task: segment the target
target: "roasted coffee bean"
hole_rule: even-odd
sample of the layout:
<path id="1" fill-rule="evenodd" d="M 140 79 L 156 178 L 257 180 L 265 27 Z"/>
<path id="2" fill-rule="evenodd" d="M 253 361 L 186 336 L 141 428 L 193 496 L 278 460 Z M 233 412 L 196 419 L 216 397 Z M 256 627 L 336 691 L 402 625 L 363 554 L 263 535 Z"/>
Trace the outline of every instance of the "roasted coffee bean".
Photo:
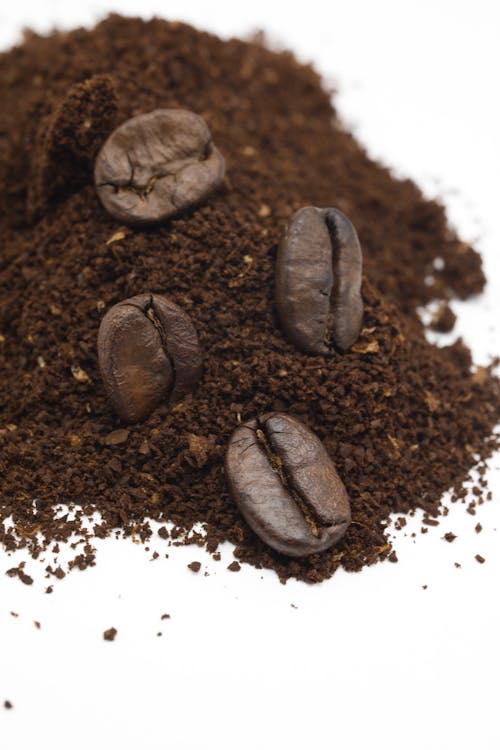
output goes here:
<path id="1" fill-rule="evenodd" d="M 113 306 L 105 315 L 100 325 L 98 337 L 98 353 L 100 370 L 105 388 L 117 414 L 125 421 L 130 423 L 145 420 L 161 402 L 167 400 L 172 403 L 179 400 L 193 389 L 201 373 L 201 353 L 195 329 L 188 315 L 169 299 L 158 295 L 142 294 L 123 301 Z"/>
<path id="2" fill-rule="evenodd" d="M 361 292 L 362 256 L 360 244 L 354 227 L 344 214 L 334 208 L 305 207 L 296 212 L 286 230 L 279 248 L 276 267 L 276 302 L 283 331 L 293 344 L 307 352 L 317 354 L 331 354 L 336 350 L 344 353 L 355 342 L 361 330 L 363 311 Z"/>
<path id="3" fill-rule="evenodd" d="M 225 461 L 225 466 L 230 492 L 250 527 L 268 545 L 288 556 L 302 556 L 322 551 L 337 543 L 343 536 L 350 522 L 350 505 L 346 490 L 332 462 L 319 438 L 296 418 L 282 413 L 273 413 L 251 420 L 237 427 L 230 439 Z"/>
<path id="4" fill-rule="evenodd" d="M 204 120 L 193 112 L 180 109 L 159 109 L 150 113 L 137 116 L 127 121 L 114 131 L 100 150 L 95 163 L 95 183 L 99 197 L 104 207 L 116 219 L 127 224 L 153 224 L 161 222 L 204 200 L 222 181 L 225 171 L 225 163 L 221 154 L 213 144 L 210 132 Z"/>

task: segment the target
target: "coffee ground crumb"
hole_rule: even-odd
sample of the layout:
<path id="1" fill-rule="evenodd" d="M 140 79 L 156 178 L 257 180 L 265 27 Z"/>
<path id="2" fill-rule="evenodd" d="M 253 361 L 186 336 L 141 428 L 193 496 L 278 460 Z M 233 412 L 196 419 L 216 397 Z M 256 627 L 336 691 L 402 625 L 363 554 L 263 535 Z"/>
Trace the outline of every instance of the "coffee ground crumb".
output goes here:
<path id="1" fill-rule="evenodd" d="M 452 532 L 447 532 L 444 536 L 443 538 L 448 542 L 452 542 L 458 537 Z"/>
<path id="2" fill-rule="evenodd" d="M 13 708 L 13 704 L 9 700 L 5 700 L 3 705 L 5 709 L 9 710 Z"/>
<path id="3" fill-rule="evenodd" d="M 233 543 L 238 561 L 274 570 L 282 583 L 291 577 L 316 584 L 342 567 L 351 572 L 385 559 L 395 560 L 387 534 L 387 518 L 423 509 L 425 526 L 437 524 L 443 493 L 451 487 L 452 501 L 464 500 L 471 469 L 482 470 L 500 440 L 492 432 L 500 417 L 500 389 L 493 365 L 472 370 L 471 353 L 460 339 L 440 349 L 428 342 L 417 310 L 429 303 L 448 303 L 451 295 L 464 300 L 482 291 L 485 281 L 478 253 L 451 230 L 441 204 L 427 200 L 413 181 L 396 179 L 387 168 L 373 161 L 342 124 L 318 75 L 287 52 L 271 52 L 259 42 L 224 41 L 183 24 L 111 16 L 91 30 L 25 35 L 22 45 L 0 55 L 0 226 L 2 261 L 0 268 L 0 471 L 2 475 L 0 514 L 5 552 L 22 550 L 38 559 L 46 549 L 77 538 L 88 546 L 67 569 L 94 565 L 93 541 L 119 533 L 145 543 L 160 523 L 159 538 L 167 544 L 205 544 L 212 555 L 223 541 Z M 272 410 L 287 411 L 305 422 L 321 439 L 350 495 L 353 521 L 341 543 L 325 553 L 290 560 L 267 548 L 250 530 L 229 497 L 222 467 L 227 440 L 238 422 Z M 161 107 L 182 107 L 202 113 L 227 163 L 227 182 L 206 204 L 154 230 L 121 227 L 102 210 L 93 185 L 93 158 L 112 128 L 132 116 Z M 303 205 L 336 206 L 353 220 L 364 252 L 364 326 L 356 350 L 327 359 L 298 352 L 281 334 L 273 299 L 276 252 L 284 224 Z M 125 427 L 115 416 L 102 387 L 96 353 L 97 330 L 104 313 L 119 300 L 149 291 L 167 294 L 191 316 L 204 352 L 204 374 L 195 392 L 172 409 L 165 403 L 143 424 Z M 89 133 L 77 125 L 92 112 Z M 64 577 L 56 562 L 46 573 Z"/>
<path id="4" fill-rule="evenodd" d="M 201 567 L 201 563 L 197 561 L 194 561 L 187 565 L 187 566 L 190 570 L 196 573 L 198 573 L 199 572 Z"/>
<path id="5" fill-rule="evenodd" d="M 165 614 L 162 615 L 160 619 L 162 620 L 166 620 L 171 618 L 170 614 L 165 613 Z"/>
<path id="6" fill-rule="evenodd" d="M 475 531 L 476 533 L 480 533 L 481 532 L 483 528 L 481 524 L 479 523 L 477 523 L 475 527 Z"/>
<path id="7" fill-rule="evenodd" d="M 241 565 L 236 561 L 234 561 L 228 565 L 227 568 L 230 571 L 235 572 L 239 572 L 241 569 Z"/>
<path id="8" fill-rule="evenodd" d="M 17 576 L 21 582 L 26 585 L 33 585 L 33 578 L 27 574 L 23 570 L 23 565 L 21 564 L 20 566 L 12 568 L 6 571 L 6 575 L 12 578 Z"/>
<path id="9" fill-rule="evenodd" d="M 437 332 L 448 333 L 452 330 L 456 322 L 456 316 L 447 303 L 442 303 L 438 309 L 431 322 L 430 327 Z"/>
<path id="10" fill-rule="evenodd" d="M 475 558 L 480 564 L 484 564 L 486 561 L 486 559 L 481 555 L 476 553 Z"/>
<path id="11" fill-rule="evenodd" d="M 63 580 L 61 579 L 65 578 L 66 574 L 63 569 L 59 566 L 55 569 L 50 565 L 46 567 L 47 576 L 45 577 L 48 577 L 52 575 L 58 579 L 59 580 Z"/>
<path id="12" fill-rule="evenodd" d="M 118 631 L 113 627 L 111 627 L 103 632 L 103 639 L 107 641 L 114 641 Z"/>

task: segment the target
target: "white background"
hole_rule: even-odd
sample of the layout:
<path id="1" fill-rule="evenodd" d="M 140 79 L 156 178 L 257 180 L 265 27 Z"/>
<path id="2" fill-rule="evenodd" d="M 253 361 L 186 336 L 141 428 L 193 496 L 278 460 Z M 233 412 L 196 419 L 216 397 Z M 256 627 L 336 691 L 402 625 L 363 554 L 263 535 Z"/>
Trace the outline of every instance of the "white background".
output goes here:
<path id="1" fill-rule="evenodd" d="M 2 574 L 19 560 L 0 551 L 0 741 L 1 750 L 104 748 L 158 750 L 296 749 L 318 746 L 332 748 L 496 750 L 500 747 L 499 700 L 500 461 L 497 457 L 489 476 L 496 500 L 482 507 L 474 518 L 455 505 L 441 525 L 415 541 L 408 535 L 421 527 L 417 517 L 396 537 L 399 565 L 384 563 L 357 574 L 341 573 L 315 587 L 291 581 L 282 587 L 274 574 L 245 566 L 238 575 L 225 570 L 233 558 L 228 545 L 218 565 L 196 548 L 170 550 L 170 558 L 149 562 L 149 554 L 129 541 L 100 543 L 97 568 L 57 581 L 53 595 L 44 595 L 40 568 L 30 560 L 26 568 L 36 576 L 31 588 Z M 110 10 L 185 20 L 228 37 L 264 27 L 273 43 L 289 47 L 339 86 L 337 104 L 342 115 L 374 155 L 420 183 L 428 195 L 442 197 L 461 236 L 474 241 L 483 254 L 490 287 L 480 300 L 453 305 L 461 320 L 453 335 L 463 334 L 481 363 L 499 351 L 497 321 L 500 312 L 499 135 L 498 87 L 500 23 L 496 0 L 411 2 L 376 0 L 336 2 L 226 2 L 127 0 L 121 2 L 1 0 L 0 45 L 4 49 L 18 39 L 21 26 L 42 30 L 90 23 Z M 114 643 L 103 642 L 102 631 L 114 625 L 119 631 Z M 193 559 L 204 563 L 198 576 L 185 567 Z M 451 545 L 440 539 L 450 530 L 459 536 Z M 483 566 L 474 561 L 476 552 L 487 558 Z M 13 701 L 13 711 L 3 710 L 4 699 Z M 479 536 L 473 529 L 479 520 L 485 529 Z M 151 548 L 166 552 L 160 541 Z"/>

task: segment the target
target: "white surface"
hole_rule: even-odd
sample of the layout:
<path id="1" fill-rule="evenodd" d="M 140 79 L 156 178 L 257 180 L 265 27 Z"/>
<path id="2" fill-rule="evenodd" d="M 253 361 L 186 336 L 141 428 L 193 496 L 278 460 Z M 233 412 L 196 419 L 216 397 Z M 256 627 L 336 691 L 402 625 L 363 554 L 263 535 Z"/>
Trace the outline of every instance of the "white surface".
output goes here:
<path id="1" fill-rule="evenodd" d="M 498 718 L 500 529 L 499 457 L 489 475 L 496 500 L 481 507 L 474 518 L 455 505 L 441 525 L 413 541 L 409 534 L 421 526 L 415 518 L 397 538 L 398 566 L 386 562 L 357 574 L 340 573 L 314 588 L 292 581 L 281 587 L 274 574 L 244 566 L 239 574 L 226 572 L 232 550 L 224 549 L 225 564 L 213 562 L 198 548 L 170 550 L 170 559 L 150 562 L 147 552 L 130 541 L 100 543 L 97 568 L 57 581 L 53 595 L 44 595 L 39 573 L 32 588 L 0 575 L 0 745 L 3 750 L 104 748 L 158 750 L 295 749 L 313 747 L 449 750 L 499 750 L 500 734 Z M 132 0 L 116 2 L 18 0 L 0 10 L 0 47 L 12 44 L 24 24 L 38 29 L 87 23 L 111 9 L 147 16 L 153 11 L 228 35 L 265 27 L 273 40 L 293 49 L 339 85 L 339 111 L 375 155 L 418 181 L 429 195 L 442 195 L 462 236 L 478 242 L 490 281 L 487 294 L 478 301 L 454 305 L 460 316 L 459 328 L 481 362 L 498 352 L 499 274 L 498 174 L 500 165 L 498 100 L 499 20 L 496 2 L 409 2 L 357 0 L 341 3 L 204 2 Z M 190 573 L 185 564 L 197 558 L 211 576 Z M 102 631 L 113 625 L 120 631 L 114 644 L 102 641 Z M 450 545 L 439 538 L 450 529 L 459 537 Z M 2 571 L 17 562 L 1 554 Z M 488 560 L 482 567 L 473 558 L 478 552 Z M 5 698 L 14 703 L 12 712 L 1 708 Z M 485 529 L 479 536 L 473 530 L 479 520 Z M 159 621 L 163 612 L 171 613 L 171 620 Z"/>

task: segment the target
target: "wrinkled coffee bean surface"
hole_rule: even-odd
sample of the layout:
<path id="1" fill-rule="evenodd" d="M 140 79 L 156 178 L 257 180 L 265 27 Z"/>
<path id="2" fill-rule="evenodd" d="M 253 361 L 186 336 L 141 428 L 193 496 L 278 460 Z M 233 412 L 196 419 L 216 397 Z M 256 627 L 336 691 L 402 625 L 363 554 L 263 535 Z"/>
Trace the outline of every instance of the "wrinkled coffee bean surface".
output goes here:
<path id="1" fill-rule="evenodd" d="M 104 317 L 101 323 L 98 336 L 98 352 L 100 371 L 107 394 L 117 414 L 125 421 L 131 423 L 145 420 L 160 403 L 168 399 L 172 403 L 179 400 L 193 389 L 201 374 L 201 353 L 195 329 L 188 315 L 169 299 L 158 295 L 142 294 L 123 301 L 113 306 Z"/>
<path id="2" fill-rule="evenodd" d="M 237 427 L 230 439 L 225 461 L 226 473 L 231 494 L 249 525 L 260 538 L 270 546 L 287 556 L 302 556 L 322 551 L 337 543 L 343 536 L 350 522 L 350 505 L 346 490 L 332 462 L 319 438 L 295 417 L 280 413 L 272 413 L 249 421 Z"/>
<path id="3" fill-rule="evenodd" d="M 127 121 L 115 130 L 103 145 L 96 159 L 94 176 L 98 195 L 104 207 L 115 219 L 128 224 L 153 224 L 161 222 L 203 201 L 222 181 L 225 171 L 224 159 L 213 143 L 209 129 L 203 119 L 194 113 L 183 109 L 159 109 L 149 113 L 137 116 Z"/>
<path id="4" fill-rule="evenodd" d="M 360 244 L 354 227 L 344 214 L 334 208 L 304 207 L 294 215 L 285 232 L 279 248 L 276 267 L 276 304 L 284 333 L 299 349 L 316 354 L 332 354 L 335 350 L 346 352 L 358 338 L 362 326 L 363 306 L 361 294 L 362 257 Z"/>

